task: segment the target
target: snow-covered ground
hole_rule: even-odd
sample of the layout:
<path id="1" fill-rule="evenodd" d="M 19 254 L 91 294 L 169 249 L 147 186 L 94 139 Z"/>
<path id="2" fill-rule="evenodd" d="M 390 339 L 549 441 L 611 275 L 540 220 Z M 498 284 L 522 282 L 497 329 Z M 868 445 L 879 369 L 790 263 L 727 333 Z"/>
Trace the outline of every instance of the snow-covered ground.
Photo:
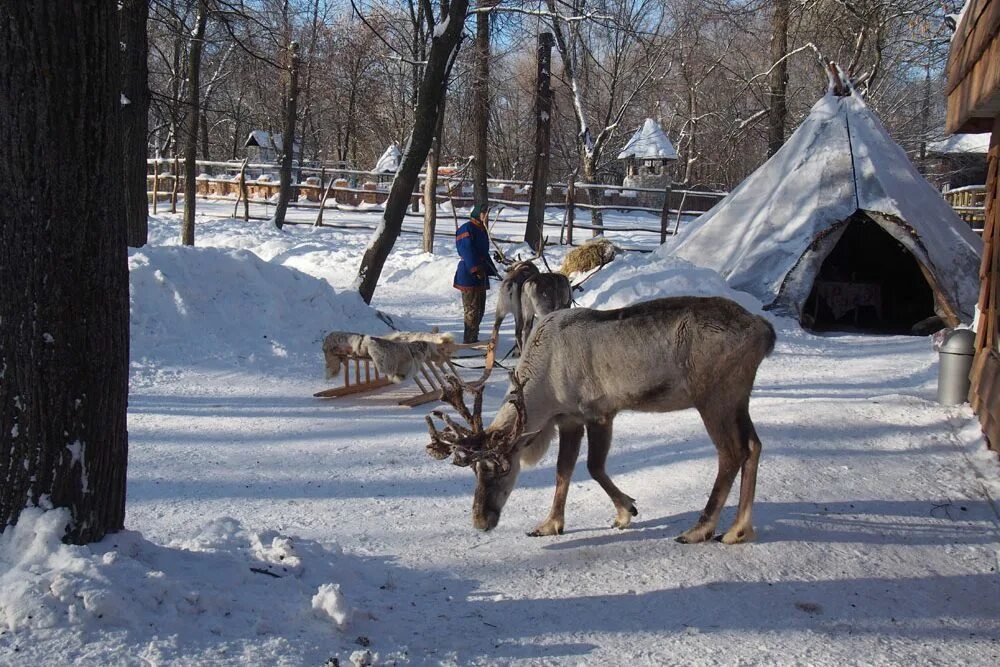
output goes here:
<path id="1" fill-rule="evenodd" d="M 128 530 L 89 548 L 60 546 L 61 514 L 31 511 L 0 537 L 0 664 L 324 664 L 328 659 L 381 664 L 997 664 L 1000 659 L 1000 532 L 994 498 L 1000 491 L 1000 466 L 984 450 L 968 407 L 944 408 L 934 402 L 936 359 L 927 338 L 810 335 L 779 319 L 777 350 L 762 366 L 750 408 L 764 443 L 755 513 L 758 541 L 740 546 L 678 544 L 671 539 L 691 525 L 707 498 L 715 470 L 715 452 L 695 412 L 620 415 L 608 471 L 641 511 L 629 531 L 612 530 L 613 507 L 581 463 L 569 494 L 566 535 L 537 539 L 525 535 L 548 511 L 553 485 L 554 451 L 521 477 L 497 529 L 483 534 L 470 527 L 472 473 L 427 457 L 424 412 L 396 406 L 402 388 L 367 397 L 320 401 L 311 393 L 326 386 L 319 342 L 326 329 L 385 330 L 385 325 L 349 291 L 369 232 L 294 226 L 282 232 L 257 224 L 199 218 L 196 249 L 175 247 L 179 221 L 170 215 L 151 220 L 151 245 L 131 253 L 133 311 Z M 455 257 L 446 234 L 433 257 L 419 252 L 419 236 L 405 233 L 389 259 L 373 305 L 409 327 L 460 331 L 460 301 L 451 286 Z M 724 293 L 758 309 L 752 298 L 730 292 L 714 274 L 656 256 L 629 255 L 588 281 L 580 304 L 605 308 L 668 293 Z M 496 371 L 487 390 L 487 411 L 496 410 L 505 389 L 505 373 Z M 372 217 L 331 211 L 327 220 L 350 225 Z"/>

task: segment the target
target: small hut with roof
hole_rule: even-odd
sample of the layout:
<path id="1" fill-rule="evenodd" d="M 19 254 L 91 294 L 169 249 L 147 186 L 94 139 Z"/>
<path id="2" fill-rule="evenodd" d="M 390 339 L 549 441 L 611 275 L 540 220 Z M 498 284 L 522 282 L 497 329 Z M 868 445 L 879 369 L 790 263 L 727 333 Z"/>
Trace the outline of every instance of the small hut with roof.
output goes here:
<path id="1" fill-rule="evenodd" d="M 618 159 L 624 161 L 626 173 L 624 183 L 625 187 L 664 188 L 669 184 L 670 176 L 666 167 L 669 162 L 677 160 L 678 155 L 666 134 L 652 118 L 646 118 L 642 126 L 629 140 L 618 155 Z"/>

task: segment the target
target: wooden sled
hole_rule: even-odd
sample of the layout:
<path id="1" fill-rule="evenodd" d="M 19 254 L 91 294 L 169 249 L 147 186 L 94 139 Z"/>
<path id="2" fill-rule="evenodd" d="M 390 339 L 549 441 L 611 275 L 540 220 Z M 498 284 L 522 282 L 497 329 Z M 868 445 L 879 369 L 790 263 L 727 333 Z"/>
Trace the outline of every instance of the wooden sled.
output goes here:
<path id="1" fill-rule="evenodd" d="M 393 384 L 390 380 L 379 373 L 378 369 L 369 357 L 355 354 L 339 355 L 343 369 L 343 385 L 315 393 L 314 397 L 332 399 L 350 395 L 370 393 Z M 415 407 L 431 402 L 439 400 L 446 385 L 446 375 L 452 374 L 460 377 L 459 369 L 449 360 L 444 362 L 424 361 L 412 379 L 420 393 L 414 396 L 400 400 L 397 404 L 408 407 Z M 456 348 L 463 349 L 477 348 L 486 350 L 485 372 L 479 382 L 485 381 L 495 361 L 495 344 L 491 341 L 487 343 L 458 344 Z M 354 367 L 353 379 L 350 371 Z"/>

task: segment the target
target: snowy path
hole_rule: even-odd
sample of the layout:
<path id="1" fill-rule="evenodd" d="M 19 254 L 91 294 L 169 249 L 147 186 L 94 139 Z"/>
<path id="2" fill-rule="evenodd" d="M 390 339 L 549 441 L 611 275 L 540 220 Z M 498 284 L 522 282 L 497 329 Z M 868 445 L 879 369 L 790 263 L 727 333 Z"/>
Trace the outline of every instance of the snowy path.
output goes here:
<path id="1" fill-rule="evenodd" d="M 610 529 L 611 505 L 581 464 L 568 501 L 566 536 L 531 539 L 524 534 L 547 512 L 553 477 L 552 452 L 538 469 L 524 473 L 497 529 L 484 535 L 470 528 L 471 473 L 427 458 L 421 415 L 375 398 L 321 404 L 307 397 L 315 383 L 275 385 L 252 378 L 221 378 L 209 396 L 192 397 L 187 386 L 133 395 L 130 422 L 133 446 L 129 523 L 156 541 L 182 531 L 194 516 L 234 515 L 245 523 L 322 541 L 333 540 L 358 557 L 383 559 L 391 591 L 356 603 L 379 618 L 363 624 L 376 649 L 391 652 L 405 645 L 415 662 L 582 661 L 590 664 L 741 663 L 993 663 L 997 661 L 1000 608 L 996 517 L 966 462 L 951 423 L 961 412 L 929 404 L 933 358 L 924 339 L 813 338 L 785 331 L 759 379 L 751 409 L 765 444 L 757 501 L 758 543 L 737 547 L 676 544 L 672 539 L 691 523 L 707 496 L 714 470 L 714 451 L 693 411 L 668 415 L 622 415 L 608 469 L 625 491 L 638 499 L 639 519 L 626 533 Z M 496 405 L 503 390 L 500 377 L 492 384 L 489 405 Z"/>
<path id="2" fill-rule="evenodd" d="M 471 528 L 472 473 L 427 457 L 423 411 L 396 407 L 392 394 L 325 402 L 310 397 L 324 382 L 318 340 L 303 350 L 286 349 L 289 341 L 312 341 L 301 326 L 329 327 L 320 312 L 279 323 L 251 311 L 252 299 L 274 276 L 237 256 L 240 278 L 226 293 L 251 300 L 232 305 L 237 335 L 288 334 L 274 343 L 274 356 L 236 357 L 203 347 L 224 338 L 192 340 L 188 350 L 156 361 L 158 312 L 146 313 L 148 332 L 133 331 L 133 354 L 151 355 L 133 364 L 129 417 L 130 449 L 127 528 L 144 533 L 121 540 L 139 561 L 122 560 L 144 572 L 161 569 L 171 586 L 146 606 L 181 610 L 166 620 L 155 613 L 125 632 L 93 619 L 67 629 L 57 620 L 50 630 L 0 632 L 0 664 L 255 664 L 319 665 L 333 655 L 345 663 L 363 635 L 381 661 L 420 664 L 997 664 L 1000 660 L 1000 594 L 998 517 L 969 458 L 971 413 L 965 408 L 942 408 L 933 402 L 935 359 L 927 339 L 808 335 L 786 322 L 780 326 L 777 352 L 762 366 L 750 408 L 764 444 L 755 515 L 759 541 L 745 545 L 680 545 L 672 539 L 691 524 L 706 500 L 715 471 L 715 452 L 695 412 L 619 415 L 608 470 L 624 491 L 636 498 L 640 514 L 629 531 L 611 530 L 612 506 L 580 461 L 569 496 L 565 536 L 533 539 L 525 535 L 548 511 L 553 486 L 554 450 L 534 469 L 523 472 L 497 529 L 483 534 Z M 199 245 L 248 249 L 268 263 L 296 268 L 343 290 L 350 286 L 367 234 L 299 227 L 284 233 L 258 226 L 199 220 Z M 416 237 L 403 236 L 386 267 L 374 305 L 417 326 L 459 330 L 460 308 L 451 284 L 454 258 L 444 239 L 435 258 L 419 253 Z M 210 540 L 199 527 L 219 517 L 234 517 L 249 531 L 292 536 L 303 561 L 301 582 L 246 573 L 245 561 L 195 547 L 232 543 L 234 531 L 215 521 Z M 353 615 L 343 630 L 312 613 L 308 603 L 319 582 L 337 581 Z M 168 300 L 187 321 L 198 315 L 179 268 L 163 264 Z M 164 218 L 151 225 L 153 245 L 175 243 L 177 220 Z M 505 373 L 497 371 L 486 394 L 487 412 L 497 409 L 505 389 Z M 201 273 L 187 277 L 198 292 L 206 290 Z M 999 477 L 996 462 L 986 458 L 989 478 Z M 664 271 L 642 289 L 673 279 Z M 295 282 L 284 275 L 276 300 Z M 118 615 L 145 607 L 126 601 Z M 733 521 L 733 493 L 722 524 Z"/>

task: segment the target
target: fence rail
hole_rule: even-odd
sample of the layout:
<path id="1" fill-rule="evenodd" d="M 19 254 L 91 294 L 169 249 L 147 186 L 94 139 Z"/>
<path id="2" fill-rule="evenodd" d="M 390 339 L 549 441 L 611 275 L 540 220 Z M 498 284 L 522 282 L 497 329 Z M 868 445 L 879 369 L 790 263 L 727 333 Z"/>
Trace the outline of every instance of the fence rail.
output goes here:
<path id="1" fill-rule="evenodd" d="M 549 184 L 546 193 L 546 209 L 562 209 L 562 223 L 545 220 L 543 226 L 560 229 L 559 243 L 574 245 L 574 229 L 658 235 L 661 244 L 678 230 L 682 220 L 704 212 L 728 193 L 670 187 L 664 189 L 640 188 L 574 182 Z M 299 174 L 315 174 L 294 185 L 290 207 L 317 211 L 316 225 L 350 229 L 366 227 L 357 225 L 334 224 L 322 221 L 322 212 L 331 209 L 361 213 L 381 211 L 389 193 L 389 175 L 363 171 L 321 167 L 302 167 Z M 250 215 L 249 204 L 266 205 L 274 202 L 281 188 L 273 175 L 278 165 L 198 160 L 196 192 L 199 199 L 234 202 L 233 216 L 237 218 L 242 203 L 244 220 L 264 218 Z M 160 203 L 168 203 L 174 213 L 184 180 L 179 159 L 148 159 L 148 192 L 155 214 Z M 530 202 L 530 183 L 511 179 L 489 179 L 492 204 L 514 209 L 528 209 Z M 461 172 L 454 174 L 440 174 L 436 202 L 461 207 L 472 205 L 471 180 Z M 658 216 L 658 226 L 608 224 L 598 225 L 575 221 L 577 209 L 588 211 L 635 213 Z M 407 216 L 419 216 L 426 174 L 421 172 Z M 496 220 L 516 225 L 526 225 L 526 220 L 501 215 Z M 581 190 L 588 201 L 578 201 Z M 256 177 L 247 171 L 260 171 Z M 650 250 L 646 248 L 625 248 L 632 250 Z"/>
<path id="2" fill-rule="evenodd" d="M 972 229 L 981 235 L 984 231 L 985 221 L 986 185 L 971 185 L 949 190 L 941 194 L 962 219 L 969 224 Z"/>

